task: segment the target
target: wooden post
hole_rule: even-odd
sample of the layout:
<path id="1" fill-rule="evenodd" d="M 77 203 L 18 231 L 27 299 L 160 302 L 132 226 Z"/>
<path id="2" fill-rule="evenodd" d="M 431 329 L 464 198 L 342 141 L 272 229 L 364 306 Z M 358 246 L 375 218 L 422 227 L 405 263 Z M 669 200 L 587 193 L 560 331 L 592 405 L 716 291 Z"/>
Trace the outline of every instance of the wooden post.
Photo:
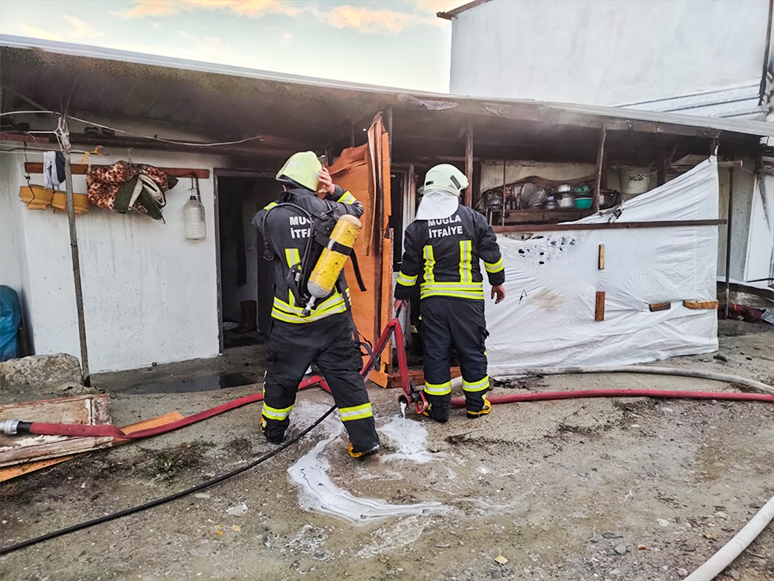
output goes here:
<path id="1" fill-rule="evenodd" d="M 659 156 L 657 168 L 657 185 L 660 186 L 666 184 L 666 173 L 669 161 L 667 160 L 666 153 Z"/>
<path id="2" fill-rule="evenodd" d="M 725 303 L 724 310 L 724 318 L 728 319 L 729 313 L 730 289 L 730 274 L 731 252 L 732 219 L 733 197 L 733 183 L 734 167 L 729 168 L 729 189 L 727 211 L 727 226 L 726 230 L 727 238 L 726 244 L 725 277 L 724 299 Z"/>
<path id="3" fill-rule="evenodd" d="M 599 142 L 597 159 L 596 176 L 595 186 L 593 194 L 593 211 L 598 212 L 600 208 L 601 194 L 601 186 L 602 174 L 604 170 L 605 143 L 606 139 L 606 129 L 603 124 L 601 131 Z"/>
<path id="4" fill-rule="evenodd" d="M 85 321 L 80 264 L 75 217 L 73 186 L 69 147 L 64 150 L 65 162 L 66 190 L 66 205 L 69 229 L 72 265 L 74 280 L 77 315 L 83 380 L 85 385 L 90 385 L 90 375 Z"/>
<path id="5" fill-rule="evenodd" d="M 393 141 L 393 108 L 389 106 L 387 113 L 387 127 L 386 127 L 388 135 L 389 151 L 390 162 L 392 161 Z"/>
<path id="6" fill-rule="evenodd" d="M 605 267 L 605 247 L 604 243 L 599 245 L 598 264 L 598 269 L 602 271 Z"/>
<path id="7" fill-rule="evenodd" d="M 473 177 L 473 131 L 472 122 L 468 122 L 466 133 L 465 164 L 465 173 L 468 180 L 469 184 L 465 191 L 464 197 L 465 205 L 468 207 L 472 207 Z"/>

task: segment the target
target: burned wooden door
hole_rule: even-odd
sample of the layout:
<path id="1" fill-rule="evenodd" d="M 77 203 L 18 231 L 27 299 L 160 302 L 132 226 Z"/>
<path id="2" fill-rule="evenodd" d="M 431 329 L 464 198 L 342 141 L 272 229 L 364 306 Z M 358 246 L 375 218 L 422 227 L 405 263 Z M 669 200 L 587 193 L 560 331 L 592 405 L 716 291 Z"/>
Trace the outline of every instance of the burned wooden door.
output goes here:
<path id="1" fill-rule="evenodd" d="M 375 344 L 392 311 L 392 239 L 388 225 L 391 205 L 390 181 L 389 137 L 379 113 L 368 130 L 368 143 L 358 147 L 345 149 L 339 158 L 329 169 L 335 183 L 351 192 L 363 205 L 365 210 L 361 220 L 363 228 L 354 248 L 367 291 L 361 291 L 357 285 L 351 261 L 347 261 L 346 270 L 347 281 L 351 290 L 351 299 L 354 319 L 362 340 Z M 372 373 L 371 379 L 382 387 L 386 386 L 388 366 L 391 359 L 391 344 L 382 355 L 379 368 Z"/>

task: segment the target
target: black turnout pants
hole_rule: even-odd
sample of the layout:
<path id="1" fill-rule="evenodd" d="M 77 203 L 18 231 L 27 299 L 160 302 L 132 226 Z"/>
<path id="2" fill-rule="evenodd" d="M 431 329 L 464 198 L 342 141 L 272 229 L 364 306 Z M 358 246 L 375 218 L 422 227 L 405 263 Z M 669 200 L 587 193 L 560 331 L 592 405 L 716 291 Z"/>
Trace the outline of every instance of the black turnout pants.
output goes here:
<path id="1" fill-rule="evenodd" d="M 455 347 L 460 364 L 467 409 L 471 411 L 480 411 L 484 405 L 483 397 L 489 386 L 485 341 L 487 335 L 484 311 L 484 301 L 454 297 L 434 296 L 422 300 L 420 305 L 424 342 L 424 354 L 425 396 L 431 407 L 430 414 L 438 421 L 447 421 L 450 413 L 451 399 L 450 350 Z"/>
<path id="2" fill-rule="evenodd" d="M 379 442 L 364 380 L 360 373 L 362 362 L 359 346 L 352 337 L 350 317 L 348 313 L 340 313 L 309 323 L 297 324 L 274 320 L 267 348 L 267 368 L 264 391 L 264 404 L 262 415 L 265 422 L 264 432 L 271 441 L 281 441 L 289 424 L 289 416 L 295 401 L 297 389 L 310 365 L 316 363 L 328 383 L 355 452 L 369 451 Z"/>

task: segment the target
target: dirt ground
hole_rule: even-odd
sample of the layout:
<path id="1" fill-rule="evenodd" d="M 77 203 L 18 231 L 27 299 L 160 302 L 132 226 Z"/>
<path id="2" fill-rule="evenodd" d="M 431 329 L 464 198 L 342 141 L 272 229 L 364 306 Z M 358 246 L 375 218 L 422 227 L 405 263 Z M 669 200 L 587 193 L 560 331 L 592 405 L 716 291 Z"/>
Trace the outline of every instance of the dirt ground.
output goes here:
<path id="1" fill-rule="evenodd" d="M 397 392 L 371 389 L 385 450 L 381 458 L 361 462 L 348 458 L 337 420 L 330 419 L 299 443 L 261 466 L 198 494 L 147 511 L 51 541 L 0 558 L 0 579 L 34 581 L 190 579 L 246 580 L 345 579 L 370 580 L 670 580 L 683 578 L 729 540 L 774 493 L 774 408 L 771 404 L 681 400 L 605 399 L 542 402 L 497 406 L 491 415 L 473 422 L 457 410 L 446 426 L 423 421 L 410 413 L 404 424 L 398 417 Z M 0 543 L 6 545 L 174 492 L 240 466 L 272 449 L 258 432 L 258 406 L 253 405 L 155 439 L 87 455 L 0 485 Z M 722 321 L 720 354 L 677 358 L 657 365 L 682 366 L 734 373 L 774 384 L 774 326 Z M 143 393 L 142 374 L 126 374 L 124 385 L 114 376 L 94 383 L 111 391 L 114 423 L 122 425 L 175 410 L 187 415 L 259 389 L 256 385 L 188 393 Z M 289 480 L 288 472 L 302 458 L 315 460 L 314 469 L 350 495 L 389 502 L 401 510 L 414 503 L 439 502 L 423 514 L 405 514 L 359 525 L 309 509 L 310 497 Z M 637 375 L 589 375 L 535 378 L 499 387 L 494 392 L 628 387 L 732 391 L 733 387 L 704 380 Z M 774 580 L 774 527 L 770 526 L 720 579 Z M 330 397 L 316 389 L 301 393 L 293 418 L 293 430 L 300 431 L 330 405 Z M 427 433 L 426 451 L 417 450 L 424 464 L 400 457 L 406 442 L 398 436 Z M 232 355 L 232 367 L 258 373 L 244 354 Z"/>

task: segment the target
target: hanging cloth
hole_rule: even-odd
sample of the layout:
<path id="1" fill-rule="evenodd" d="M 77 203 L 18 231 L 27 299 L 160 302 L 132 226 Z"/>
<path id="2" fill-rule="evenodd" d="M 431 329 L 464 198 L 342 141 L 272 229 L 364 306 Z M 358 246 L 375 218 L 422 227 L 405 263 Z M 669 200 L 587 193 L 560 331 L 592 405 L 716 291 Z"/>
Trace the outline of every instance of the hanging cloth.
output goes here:
<path id="1" fill-rule="evenodd" d="M 459 206 L 459 200 L 458 196 L 439 190 L 428 189 L 424 191 L 419 207 L 416 214 L 416 220 L 433 220 L 447 218 L 453 215 L 457 210 Z"/>
<path id="2" fill-rule="evenodd" d="M 64 180 L 64 158 L 61 152 L 47 151 L 43 153 L 44 177 L 44 187 L 48 189 L 56 189 Z M 58 154 L 62 156 L 61 169 L 62 167 L 61 178 L 58 169 Z"/>

